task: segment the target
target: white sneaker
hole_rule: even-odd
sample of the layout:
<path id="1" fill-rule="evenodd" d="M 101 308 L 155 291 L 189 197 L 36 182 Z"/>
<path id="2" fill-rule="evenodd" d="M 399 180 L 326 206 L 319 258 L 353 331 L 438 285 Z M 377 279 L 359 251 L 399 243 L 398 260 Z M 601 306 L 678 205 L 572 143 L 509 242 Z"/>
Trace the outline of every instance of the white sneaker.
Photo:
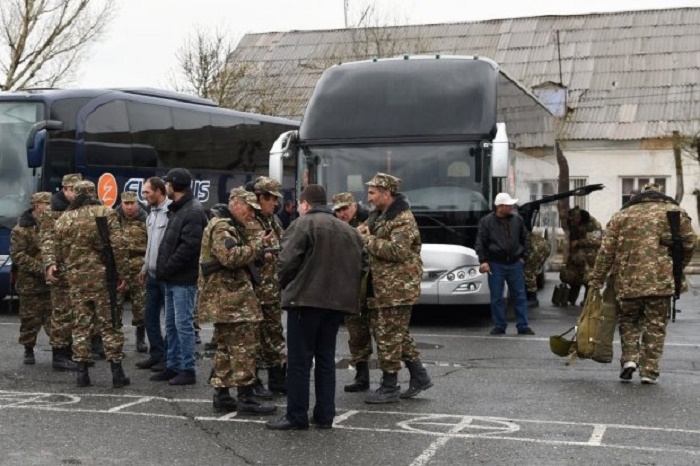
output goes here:
<path id="1" fill-rule="evenodd" d="M 628 361 L 623 364 L 623 367 L 619 377 L 623 383 L 631 382 L 633 373 L 637 370 L 637 366 L 636 362 L 632 361 Z"/>
<path id="2" fill-rule="evenodd" d="M 641 378 L 641 383 L 644 384 L 656 384 L 658 383 L 657 379 L 652 378 L 644 376 L 642 377 Z"/>

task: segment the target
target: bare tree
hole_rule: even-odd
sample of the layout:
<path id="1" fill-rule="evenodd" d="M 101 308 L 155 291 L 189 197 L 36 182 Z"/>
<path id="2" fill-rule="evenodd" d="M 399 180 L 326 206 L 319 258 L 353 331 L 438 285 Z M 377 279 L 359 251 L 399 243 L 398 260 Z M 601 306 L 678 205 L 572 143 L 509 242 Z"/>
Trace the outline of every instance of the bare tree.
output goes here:
<path id="1" fill-rule="evenodd" d="M 69 79 L 85 51 L 99 38 L 115 11 L 115 3 L 108 0 L 1 0 L 0 5 L 0 73 L 0 90 L 10 90 L 31 87 L 52 87 Z"/>

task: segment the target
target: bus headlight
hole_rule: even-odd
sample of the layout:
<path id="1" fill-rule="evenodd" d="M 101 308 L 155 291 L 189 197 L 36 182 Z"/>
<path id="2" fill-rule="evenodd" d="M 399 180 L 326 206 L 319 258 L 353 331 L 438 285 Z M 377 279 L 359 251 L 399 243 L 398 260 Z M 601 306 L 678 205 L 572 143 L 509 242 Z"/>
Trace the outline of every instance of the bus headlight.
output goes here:
<path id="1" fill-rule="evenodd" d="M 466 266 L 452 271 L 448 273 L 443 277 L 442 281 L 454 282 L 455 281 L 469 281 L 474 280 L 480 277 L 480 275 L 478 271 L 478 267 L 474 266 Z"/>

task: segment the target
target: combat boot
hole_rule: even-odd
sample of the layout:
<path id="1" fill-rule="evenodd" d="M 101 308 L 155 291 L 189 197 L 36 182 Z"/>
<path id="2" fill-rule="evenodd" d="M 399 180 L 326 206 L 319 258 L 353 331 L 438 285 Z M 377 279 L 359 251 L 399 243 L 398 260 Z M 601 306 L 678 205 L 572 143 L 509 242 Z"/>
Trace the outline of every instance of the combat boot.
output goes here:
<path id="1" fill-rule="evenodd" d="M 380 387 L 373 393 L 368 396 L 365 400 L 366 403 L 372 404 L 399 403 L 400 393 L 400 388 L 397 383 L 397 373 L 391 373 L 383 372 L 383 375 Z"/>
<path id="2" fill-rule="evenodd" d="M 78 371 L 78 364 L 71 359 L 72 353 L 69 347 L 62 348 L 58 348 L 54 347 L 52 350 L 52 366 L 54 370 L 63 371 Z"/>
<path id="3" fill-rule="evenodd" d="M 537 293 L 535 292 L 528 291 L 526 294 L 527 300 L 527 304 L 528 308 L 535 308 L 539 307 L 539 302 L 537 297 Z"/>
<path id="4" fill-rule="evenodd" d="M 365 391 L 370 388 L 370 381 L 369 366 L 367 361 L 361 361 L 356 364 L 356 373 L 355 378 L 353 383 L 345 386 L 344 389 L 345 392 L 356 392 Z"/>
<path id="5" fill-rule="evenodd" d="M 136 327 L 136 348 L 137 352 L 144 353 L 148 352 L 148 347 L 145 342 L 145 325 L 141 325 Z"/>
<path id="6" fill-rule="evenodd" d="M 130 380 L 124 373 L 121 361 L 116 362 L 111 362 L 112 382 L 113 388 L 122 388 L 126 386 L 130 385 Z"/>
<path id="7" fill-rule="evenodd" d="M 409 386 L 407 390 L 401 393 L 400 398 L 407 399 L 415 397 L 422 391 L 431 388 L 433 384 L 425 368 L 422 364 L 420 360 L 415 361 L 405 361 L 405 364 L 410 374 Z"/>
<path id="8" fill-rule="evenodd" d="M 237 401 L 230 395 L 229 388 L 223 387 L 225 388 L 215 388 L 215 392 L 213 396 L 213 412 L 219 414 L 229 413 L 237 410 Z"/>
<path id="9" fill-rule="evenodd" d="M 258 401 L 254 394 L 253 386 L 246 386 L 244 387 L 238 387 L 237 392 L 237 412 L 240 414 L 256 414 L 265 415 L 273 413 L 276 411 L 276 406 L 265 402 Z"/>
<path id="10" fill-rule="evenodd" d="M 33 349 L 33 347 L 29 346 L 25 346 L 24 357 L 23 362 L 24 364 L 31 365 L 35 364 L 35 357 Z"/>
<path id="11" fill-rule="evenodd" d="M 91 384 L 89 375 L 87 362 L 78 362 L 77 365 L 77 387 L 86 387 Z"/>
<path id="12" fill-rule="evenodd" d="M 104 349 L 101 335 L 93 335 L 91 338 L 91 358 L 95 360 L 98 359 L 106 359 L 106 355 Z"/>
<path id="13" fill-rule="evenodd" d="M 570 305 L 575 306 L 581 289 L 581 285 L 572 285 L 570 289 L 569 290 L 568 297 L 568 301 Z"/>
<path id="14" fill-rule="evenodd" d="M 259 377 L 259 370 L 256 370 L 256 380 L 251 387 L 255 396 L 259 398 L 268 400 L 272 398 L 273 394 L 263 385 Z"/>
<path id="15" fill-rule="evenodd" d="M 286 372 L 286 365 L 282 366 L 275 366 L 268 368 L 268 387 L 269 391 L 275 394 L 283 395 L 287 393 Z"/>

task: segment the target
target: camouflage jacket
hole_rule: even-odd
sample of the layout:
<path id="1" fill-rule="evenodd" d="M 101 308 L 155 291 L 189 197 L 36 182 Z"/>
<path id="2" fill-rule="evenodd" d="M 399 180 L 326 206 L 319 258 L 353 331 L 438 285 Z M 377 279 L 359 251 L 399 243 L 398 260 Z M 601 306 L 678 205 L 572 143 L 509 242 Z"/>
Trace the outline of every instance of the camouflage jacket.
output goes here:
<path id="1" fill-rule="evenodd" d="M 272 262 L 266 262 L 262 256 L 258 257 L 255 263 L 261 279 L 261 283 L 255 287 L 256 294 L 261 304 L 274 304 L 280 302 L 280 293 L 278 279 L 278 255 L 273 255 Z M 256 212 L 256 216 L 247 223 L 246 227 L 250 236 L 263 236 L 265 231 L 269 229 L 274 231 L 269 248 L 279 248 L 281 237 L 284 231 L 274 215 L 269 217 L 264 216 L 260 212 Z"/>
<path id="2" fill-rule="evenodd" d="M 571 241 L 576 241 L 576 245 L 570 248 L 570 257 L 576 260 L 585 261 L 592 266 L 595 261 L 596 255 L 602 243 L 602 227 L 599 221 L 591 216 L 588 222 L 579 224 L 578 226 L 570 225 L 569 236 Z"/>
<path id="3" fill-rule="evenodd" d="M 143 267 L 145 259 L 145 255 L 148 239 L 146 223 L 146 214 L 141 208 L 137 217 L 132 219 L 125 217 L 121 211 L 117 209 L 118 214 L 123 233 L 127 246 L 127 253 L 130 273 L 139 273 Z"/>
<path id="4" fill-rule="evenodd" d="M 109 229 L 109 238 L 112 248 L 117 268 L 117 273 L 120 279 L 128 276 L 127 250 L 122 230 L 115 211 L 108 207 L 103 206 L 99 200 L 89 200 L 81 205 L 73 203 L 65 213 L 56 221 L 54 237 L 57 264 L 68 282 L 70 288 L 85 291 L 100 291 L 106 289 L 106 267 L 102 257 L 103 248 L 104 244 L 99 234 L 96 221 L 96 217 L 106 217 Z"/>
<path id="5" fill-rule="evenodd" d="M 246 233 L 246 228 L 231 217 L 212 218 L 204 230 L 200 260 L 198 307 L 202 321 L 213 321 L 217 323 L 262 322 L 262 313 L 251 282 L 251 277 L 247 267 L 251 263 L 258 257 L 262 249 L 262 239 Z M 214 271 L 207 272 L 207 268 Z"/>
<path id="6" fill-rule="evenodd" d="M 410 305 L 418 303 L 420 295 L 420 286 L 423 269 L 420 255 L 421 240 L 417 224 L 404 195 L 398 193 L 396 198 L 386 211 L 382 213 L 373 210 L 367 221 L 371 233 L 363 237 L 364 244 L 370 258 L 370 278 L 367 295 L 369 308 L 387 307 L 403 305 Z"/>
<path id="7" fill-rule="evenodd" d="M 672 244 L 670 227 L 666 215 L 667 210 L 681 210 L 680 232 L 683 246 L 683 267 L 689 263 L 694 251 L 696 237 L 691 225 L 691 220 L 685 211 L 679 207 L 673 199 L 658 192 L 648 191 L 640 194 L 613 216 L 607 226 L 589 285 L 599 289 L 610 273 L 618 299 L 670 296 L 674 293 L 674 284 L 671 259 L 669 248 Z"/>
<path id="8" fill-rule="evenodd" d="M 43 266 L 45 271 L 52 265 L 57 265 L 54 243 L 54 228 L 56 222 L 69 206 L 69 202 L 65 197 L 62 191 L 53 194 L 51 200 L 50 205 L 42 214 L 39 220 L 40 226 L 40 244 L 42 255 Z M 62 279 L 59 271 L 58 277 Z"/>
<path id="9" fill-rule="evenodd" d="M 49 291 L 44 272 L 39 241 L 39 224 L 33 212 L 30 208 L 21 215 L 16 226 L 11 230 L 10 253 L 13 264 L 17 267 L 16 289 L 19 294 L 36 294 L 45 293 Z"/>

